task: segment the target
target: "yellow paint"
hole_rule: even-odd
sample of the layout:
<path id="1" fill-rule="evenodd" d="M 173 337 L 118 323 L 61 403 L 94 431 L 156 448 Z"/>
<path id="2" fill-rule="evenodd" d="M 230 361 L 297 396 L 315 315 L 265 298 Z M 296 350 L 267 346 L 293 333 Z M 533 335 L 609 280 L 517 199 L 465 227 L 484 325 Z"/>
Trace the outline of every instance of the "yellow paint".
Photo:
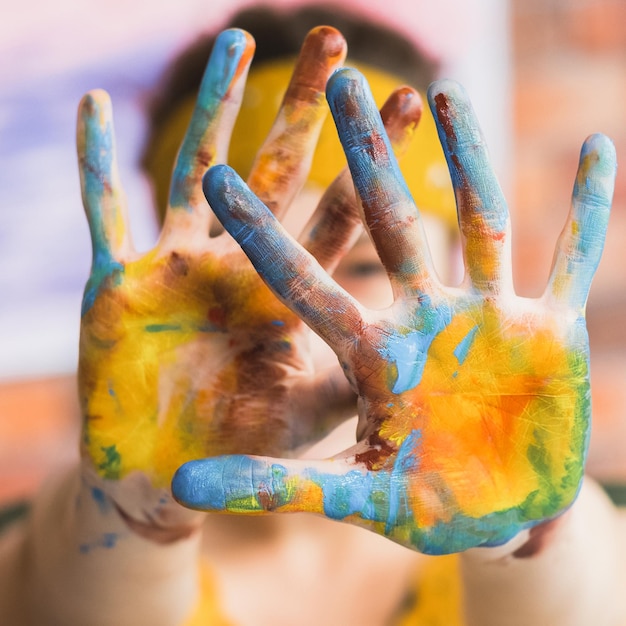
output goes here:
<path id="1" fill-rule="evenodd" d="M 191 615 L 181 626 L 235 626 L 234 622 L 226 618 L 220 609 L 220 604 L 217 587 L 213 574 L 205 564 L 201 564 L 200 569 L 200 592 L 198 601 Z"/>
<path id="2" fill-rule="evenodd" d="M 509 322 L 494 308 L 486 306 L 455 315 L 450 325 L 433 340 L 420 387 L 403 394 L 401 398 L 407 408 L 383 424 L 380 434 L 385 439 L 396 440 L 418 428 L 421 432 L 419 457 L 420 476 L 410 486 L 414 510 L 422 525 L 428 526 L 449 516 L 451 512 L 444 507 L 434 507 L 443 486 L 452 494 L 462 513 L 477 518 L 498 510 L 520 505 L 534 490 L 542 490 L 542 481 L 549 479 L 551 484 L 558 484 L 569 472 L 568 463 L 576 459 L 582 465 L 581 450 L 576 448 L 575 438 L 580 438 L 584 425 L 580 420 L 579 389 L 584 383 L 587 368 L 573 373 L 568 348 L 556 338 L 554 328 L 542 328 L 539 320 L 534 321 L 535 332 L 528 334 L 529 321 Z M 453 354 L 455 348 L 476 324 L 481 324 L 462 366 Z M 528 451 L 538 445 L 544 449 L 542 460 L 545 467 L 541 473 L 531 462 Z"/>
<path id="3" fill-rule="evenodd" d="M 413 582 L 416 589 L 417 602 L 400 617 L 394 626 L 462 626 L 465 622 L 462 616 L 462 593 L 458 555 L 451 555 L 430 558 L 426 561 Z"/>
<path id="4" fill-rule="evenodd" d="M 248 176 L 256 153 L 264 142 L 276 117 L 294 65 L 294 59 L 286 58 L 260 64 L 249 72 L 241 109 L 232 135 L 228 163 L 244 178 Z M 456 204 L 445 160 L 432 115 L 426 110 L 400 165 L 409 188 L 420 210 L 441 217 L 454 233 L 457 229 Z M 189 122 L 194 106 L 193 99 L 180 104 L 157 135 L 147 168 L 155 185 L 158 208 L 162 211 L 167 204 L 168 184 L 175 157 Z M 333 121 L 329 115 L 324 123 L 313 159 L 309 181 L 322 188 L 326 188 L 347 163 Z M 391 93 L 406 81 L 398 77 L 368 65 L 347 60 L 349 65 L 361 71 L 367 79 L 376 102 L 379 108 Z"/>
<path id="5" fill-rule="evenodd" d="M 153 251 L 140 259 L 126 264 L 121 279 L 103 285 L 82 323 L 80 372 L 81 398 L 85 419 L 83 446 L 106 478 L 121 478 L 134 471 L 142 471 L 158 486 L 167 486 L 175 470 L 185 461 L 228 452 L 256 452 L 252 449 L 242 450 L 242 432 L 262 450 L 268 448 L 268 438 L 277 438 L 277 426 L 264 422 L 269 399 L 260 399 L 257 413 L 239 404 L 246 397 L 237 357 L 243 345 L 224 346 L 218 362 L 214 341 L 240 341 L 254 346 L 254 332 L 260 333 L 266 342 L 270 334 L 278 342 L 288 342 L 296 319 L 272 294 L 241 255 L 219 260 L 208 254 L 198 257 L 180 255 L 175 263 Z M 207 331 L 207 325 L 228 320 L 228 334 Z M 113 450 L 119 463 L 106 465 Z M 173 271 L 177 263 L 186 265 L 183 273 Z M 271 324 L 277 318 L 284 323 L 278 327 Z"/>
<path id="6" fill-rule="evenodd" d="M 470 272 L 473 283 L 479 288 L 491 290 L 500 284 L 500 270 L 502 253 L 506 240 L 503 232 L 494 232 L 493 227 L 488 224 L 482 212 L 483 201 L 475 190 L 465 187 L 457 192 L 460 197 L 458 205 L 463 207 L 463 214 L 461 222 L 461 232 L 464 238 L 464 251 L 466 266 Z"/>

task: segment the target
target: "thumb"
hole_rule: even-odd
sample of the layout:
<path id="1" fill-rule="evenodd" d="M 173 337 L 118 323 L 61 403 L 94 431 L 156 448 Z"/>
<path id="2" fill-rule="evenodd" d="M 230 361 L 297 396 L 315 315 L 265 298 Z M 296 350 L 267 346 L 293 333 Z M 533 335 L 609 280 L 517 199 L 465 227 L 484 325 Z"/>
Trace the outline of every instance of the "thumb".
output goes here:
<path id="1" fill-rule="evenodd" d="M 378 517 L 377 504 L 372 497 L 376 480 L 376 474 L 359 465 L 354 465 L 354 459 L 344 458 L 319 461 L 278 459 L 243 455 L 229 455 L 188 462 L 178 469 L 172 481 L 172 489 L 175 499 L 185 507 L 205 511 L 239 513 L 282 512 L 307 512 L 320 514 L 333 519 L 343 519 L 349 516 L 364 518 Z"/>

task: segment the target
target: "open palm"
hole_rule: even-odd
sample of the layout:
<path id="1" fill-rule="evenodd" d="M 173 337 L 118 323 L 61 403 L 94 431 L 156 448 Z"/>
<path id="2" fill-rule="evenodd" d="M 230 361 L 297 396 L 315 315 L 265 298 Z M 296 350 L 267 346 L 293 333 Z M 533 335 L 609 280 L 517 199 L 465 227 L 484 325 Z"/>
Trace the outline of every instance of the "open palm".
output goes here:
<path id="1" fill-rule="evenodd" d="M 186 460 L 224 452 L 287 452 L 314 429 L 315 399 L 321 395 L 331 403 L 338 398 L 318 393 L 320 389 L 335 389 L 339 398 L 349 391 L 312 377 L 306 342 L 308 329 L 261 281 L 245 256 L 227 234 L 209 238 L 210 211 L 201 189 L 202 174 L 214 163 L 223 162 L 254 50 L 254 40 L 244 31 L 230 30 L 219 35 L 203 80 L 195 110 L 173 174 L 168 208 L 161 236 L 154 249 L 142 255 L 133 250 L 116 167 L 110 102 L 104 91 L 93 92 L 84 97 L 79 110 L 78 146 L 84 202 L 92 234 L 93 263 L 83 302 L 80 355 L 80 393 L 84 416 L 83 449 L 103 478 L 120 479 L 136 471 L 146 474 L 155 486 L 168 487 L 175 468 Z M 307 177 L 307 162 L 327 109 L 323 90 L 328 76 L 345 58 L 345 40 L 335 29 L 321 27 L 308 34 L 275 126 L 259 153 L 249 184 L 281 216 Z M 297 422 L 291 421 L 294 397 L 310 399 L 311 419 L 299 413 Z"/>
<path id="2" fill-rule="evenodd" d="M 342 419 L 353 414 L 355 397 L 338 365 L 314 374 L 308 349 L 309 329 L 301 319 L 275 297 L 229 234 L 208 237 L 211 212 L 202 192 L 201 179 L 210 164 L 222 161 L 240 101 L 254 43 L 244 31 L 232 30 L 220 34 L 208 66 L 192 119 L 174 171 L 169 204 L 161 237 L 154 249 L 141 256 L 132 247 L 115 163 L 110 103 L 104 91 L 88 94 L 80 105 L 78 139 L 84 202 L 92 234 L 94 254 L 92 272 L 84 295 L 80 359 L 80 390 L 84 416 L 83 450 L 101 476 L 116 481 L 140 471 L 152 485 L 167 489 L 175 469 L 189 459 L 228 453 L 290 454 L 299 445 L 315 441 Z M 281 217 L 305 180 L 319 130 L 328 109 L 323 89 L 330 74 L 342 62 L 346 52 L 344 38 L 333 28 L 322 27 L 312 30 L 305 41 L 276 123 L 258 154 L 248 181 L 252 189 Z M 362 228 L 350 178 L 346 169 L 324 195 L 302 237 L 303 244 L 330 272 Z M 414 89 L 398 88 L 380 111 L 396 151 L 402 154 L 421 114 L 421 101 Z"/>
<path id="3" fill-rule="evenodd" d="M 205 193 L 224 225 L 232 233 L 272 289 L 333 348 L 359 399 L 359 424 L 356 445 L 330 459 L 315 462 L 238 456 L 192 462 L 180 469 L 174 480 L 174 495 L 182 504 L 203 510 L 256 511 L 308 511 L 363 526 L 422 552 L 437 554 L 505 542 L 520 531 L 559 514 L 575 500 L 582 478 L 590 425 L 588 344 L 584 316 L 587 293 L 603 247 L 615 171 L 615 156 L 611 142 L 599 135 L 590 137 L 583 147 L 570 215 L 558 245 L 549 284 L 542 298 L 530 300 L 516 296 L 511 281 L 509 215 L 469 100 L 460 86 L 448 80 L 435 83 L 428 93 L 456 192 L 466 269 L 464 284 L 457 288 L 441 285 L 434 272 L 418 213 L 402 179 L 362 77 L 350 70 L 341 70 L 329 82 L 328 95 L 371 237 L 393 285 L 394 305 L 383 311 L 365 310 L 287 236 L 277 235 L 272 216 L 231 170 L 222 166 L 211 169 L 205 178 Z M 281 261 L 268 268 L 258 242 L 269 240 Z"/>

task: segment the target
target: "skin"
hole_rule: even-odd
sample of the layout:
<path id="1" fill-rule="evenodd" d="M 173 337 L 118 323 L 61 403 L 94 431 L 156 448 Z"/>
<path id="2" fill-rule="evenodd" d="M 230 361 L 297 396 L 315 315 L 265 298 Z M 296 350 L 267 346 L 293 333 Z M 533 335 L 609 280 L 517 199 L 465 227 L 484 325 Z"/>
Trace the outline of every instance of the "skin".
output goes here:
<path id="1" fill-rule="evenodd" d="M 204 75 L 193 116 L 173 171 L 168 208 L 157 246 L 143 255 L 133 249 L 115 157 L 113 124 L 109 97 L 100 90 L 85 95 L 79 107 L 77 138 L 83 200 L 92 236 L 93 254 L 92 271 L 84 293 L 80 338 L 79 391 L 83 416 L 82 454 L 86 465 L 103 483 L 97 487 L 111 497 L 132 528 L 157 540 L 173 540 L 199 524 L 170 499 L 169 484 L 176 468 L 187 460 L 221 452 L 268 451 L 286 455 L 304 437 L 326 426 L 316 423 L 321 399 L 337 410 L 328 419 L 336 419 L 353 393 L 332 370 L 313 379 L 306 345 L 307 329 L 261 282 L 246 258 L 227 235 L 209 237 L 211 213 L 201 190 L 201 177 L 212 164 L 224 161 L 255 46 L 250 34 L 230 29 L 219 36 Z M 347 45 L 335 29 L 321 27 L 312 31 L 305 41 L 272 133 L 261 147 L 249 182 L 278 215 L 285 210 L 306 179 L 309 155 L 327 111 L 323 88 L 329 76 L 344 60 Z M 296 422 L 290 408 L 294 397 L 302 398 L 311 409 Z M 290 159 L 276 158 L 290 150 Z"/>
<path id="2" fill-rule="evenodd" d="M 227 232 L 210 237 L 212 213 L 201 191 L 201 177 L 213 163 L 223 162 L 255 45 L 250 36 L 240 30 L 221 33 L 205 74 L 194 113 L 173 173 L 169 204 L 160 238 L 154 249 L 139 255 L 133 248 L 116 164 L 111 106 L 107 94 L 99 90 L 86 95 L 79 106 L 78 147 L 83 199 L 92 237 L 94 262 L 83 300 L 78 387 L 84 416 L 82 451 L 90 477 L 115 505 L 132 529 L 158 541 L 171 541 L 193 530 L 190 514 L 171 500 L 169 487 L 174 470 L 189 459 L 239 452 L 290 455 L 301 445 L 317 441 L 340 421 L 355 413 L 355 395 L 338 364 L 314 374 L 308 343 L 310 331 L 303 321 L 273 295 Z M 248 183 L 278 217 L 284 214 L 306 179 L 313 147 L 328 108 L 323 90 L 329 76 L 344 60 L 347 45 L 336 29 L 321 27 L 312 30 L 304 43 L 275 125 L 260 149 Z M 362 231 L 353 188 L 347 169 L 328 190 L 302 235 L 302 243 L 331 271 Z M 392 95 L 381 112 L 397 152 L 404 151 L 421 115 L 421 101 L 416 91 L 403 86 Z"/>
<path id="3" fill-rule="evenodd" d="M 539 523 L 556 517 L 572 505 L 580 488 L 589 435 L 590 409 L 588 343 L 584 317 L 586 298 L 603 246 L 615 177 L 615 151 L 609 139 L 594 134 L 583 145 L 569 217 L 556 248 L 553 268 L 543 297 L 533 300 L 516 296 L 511 279 L 509 215 L 467 94 L 451 80 L 435 83 L 428 93 L 456 193 L 466 272 L 460 287 L 441 285 L 433 269 L 419 214 L 405 185 L 364 79 L 352 70 L 340 70 L 328 81 L 328 98 L 363 210 L 363 218 L 393 287 L 394 303 L 382 311 L 365 309 L 330 278 L 320 265 L 282 230 L 265 207 L 230 168 L 212 167 L 204 179 L 204 191 L 213 209 L 273 292 L 331 346 L 358 397 L 359 422 L 356 445 L 328 459 L 315 462 L 242 455 L 226 456 L 187 463 L 174 476 L 173 491 L 177 501 L 194 509 L 243 513 L 308 511 L 361 526 L 421 552 L 439 554 L 501 544 Z"/>
<path id="4" fill-rule="evenodd" d="M 81 363 L 95 378 L 82 379 L 81 393 L 86 407 L 111 411 L 110 397 L 116 396 L 111 414 L 88 414 L 83 463 L 49 484 L 34 502 L 32 513 L 24 526 L 16 527 L 0 541 L 0 622 L 26 626 L 33 624 L 113 624 L 121 626 L 147 622 L 154 626 L 223 622 L 254 625 L 285 623 L 347 623 L 374 624 L 389 623 L 392 615 L 397 615 L 407 591 L 413 590 L 416 563 L 443 563 L 400 547 L 372 533 L 363 533 L 347 525 L 333 524 L 317 516 L 278 516 L 250 519 L 216 515 L 204 517 L 203 531 L 187 534 L 173 523 L 176 519 L 162 513 L 173 509 L 165 506 L 167 490 L 155 486 L 165 480 L 167 464 L 154 453 L 155 449 L 170 450 L 174 461 L 178 457 L 187 458 L 188 450 L 166 425 L 177 416 L 165 409 L 163 422 L 151 420 L 144 407 L 154 412 L 154 405 L 176 408 L 166 401 L 179 391 L 195 410 L 196 389 L 215 381 L 201 369 L 205 360 L 216 359 L 218 373 L 220 364 L 228 363 L 234 341 L 240 339 L 238 318 L 226 315 L 218 319 L 223 325 L 219 332 L 211 332 L 205 326 L 194 328 L 192 324 L 206 324 L 206 307 L 213 302 L 207 296 L 215 284 L 225 284 L 219 292 L 221 304 L 231 292 L 241 293 L 251 300 L 242 303 L 251 316 L 245 322 L 259 346 L 272 345 L 274 325 L 252 324 L 256 317 L 278 310 L 280 303 L 268 294 L 268 300 L 258 297 L 259 291 L 251 286 L 262 284 L 242 254 L 228 256 L 215 275 L 201 263 L 209 252 L 219 259 L 220 245 L 226 246 L 227 235 L 206 243 L 206 230 L 212 216 L 195 190 L 214 150 L 227 142 L 212 125 L 229 126 L 231 106 L 236 108 L 236 84 L 245 69 L 245 56 L 249 46 L 248 37 L 229 33 L 219 46 L 227 52 L 213 67 L 226 77 L 221 83 L 216 74 L 206 80 L 216 88 L 201 92 L 198 116 L 188 136 L 174 180 L 171 208 L 162 239 L 154 250 L 143 257 L 132 251 L 114 159 L 110 106 L 105 95 L 100 92 L 90 94 L 81 105 L 79 128 L 79 146 L 85 203 L 94 240 L 94 272 L 85 294 Z M 551 523 L 534 527 L 500 548 L 467 550 L 460 558 L 467 624 L 564 624 L 580 626 L 591 623 L 615 624 L 618 607 L 623 618 L 623 608 L 618 601 L 623 584 L 623 545 L 615 527 L 615 516 L 609 502 L 590 492 L 588 481 L 583 484 L 579 498 L 568 514 Z M 371 293 L 371 286 L 380 284 L 379 264 L 372 263 L 367 240 L 358 234 L 362 230 L 350 175 L 344 172 L 330 189 L 300 240 L 303 247 L 317 257 L 319 265 L 312 264 L 306 255 L 299 280 L 312 278 L 305 298 L 294 289 L 291 298 L 297 311 L 307 309 L 306 297 L 318 304 L 335 296 L 315 276 L 324 277 L 321 267 L 330 272 L 357 237 L 356 253 L 343 259 L 337 270 L 336 279 L 357 298 L 368 295 L 373 307 L 380 306 L 381 292 Z M 392 281 L 396 301 L 389 309 L 369 313 L 360 308 L 361 325 L 348 333 L 337 352 L 351 356 L 354 374 L 348 370 L 353 385 L 365 390 L 361 395 L 361 404 L 368 393 L 413 399 L 409 393 L 398 388 L 399 381 L 410 380 L 398 374 L 407 363 L 396 358 L 395 368 L 389 365 L 390 341 L 374 341 L 361 329 L 381 327 L 382 322 L 390 322 L 383 328 L 395 331 L 391 323 L 402 319 L 408 335 L 418 322 L 422 329 L 428 316 L 428 302 L 412 283 L 402 284 L 402 271 L 395 271 L 399 278 Z M 554 302 L 562 303 L 571 283 L 568 276 L 571 264 L 583 275 L 593 269 L 584 250 L 587 243 L 577 225 L 585 216 L 595 218 L 604 214 L 607 188 L 598 161 L 611 165 L 610 147 L 602 139 L 599 145 L 590 144 L 588 154 L 597 157 L 594 167 L 581 168 L 578 185 L 588 188 L 588 192 L 577 191 L 574 198 L 585 200 L 581 214 L 575 206 L 569 230 L 576 230 L 577 236 L 565 235 L 561 252 L 557 256 L 565 270 L 555 270 L 562 280 L 554 281 Z M 404 192 L 393 180 L 398 178 L 394 172 L 381 189 L 367 189 L 368 169 L 378 176 L 371 181 L 385 180 L 385 154 L 378 149 L 365 152 L 384 159 L 361 169 L 353 167 L 355 178 L 361 173 L 366 181 L 359 184 L 359 193 L 370 201 L 366 207 L 369 229 L 389 272 L 394 268 L 394 258 L 403 256 L 401 236 L 390 247 L 384 244 L 387 235 L 394 232 L 393 216 L 403 216 L 401 204 L 393 201 Z M 420 478 L 398 460 L 407 441 L 414 443 L 410 435 L 398 443 L 391 439 L 385 444 L 397 443 L 399 450 L 388 453 L 383 447 L 383 420 L 372 429 L 367 416 L 378 408 L 383 418 L 392 413 L 389 406 L 377 406 L 373 403 L 361 407 L 361 457 L 357 466 L 384 478 L 384 466 L 388 459 L 408 475 L 398 472 L 390 478 L 407 484 Z M 290 395 L 289 407 L 268 401 L 268 413 L 248 411 L 254 419 L 265 420 L 267 431 L 262 434 L 269 447 L 281 435 L 272 431 L 275 416 L 284 414 L 293 420 L 294 432 L 305 432 L 310 427 L 302 417 L 308 415 L 305 409 L 312 405 L 318 406 L 313 434 L 327 424 L 332 398 L 342 398 L 344 393 L 322 393 L 323 388 L 313 386 L 316 392 L 307 398 L 305 385 Z M 500 296 L 484 296 L 505 275 L 504 271 L 495 272 L 479 250 L 506 250 L 505 245 L 481 243 L 480 232 L 474 227 L 481 211 L 467 213 L 470 224 L 463 232 L 468 240 L 474 233 L 477 246 L 466 246 L 468 260 L 477 264 L 476 271 L 459 290 L 440 289 L 450 298 L 472 291 L 502 305 Z M 421 107 L 418 96 L 410 89 L 399 89 L 382 109 L 382 117 L 394 148 L 401 152 L 419 118 Z M 221 394 L 235 405 L 239 402 L 241 387 L 250 388 L 262 401 L 268 391 L 260 379 L 262 368 L 246 378 L 243 363 L 234 358 L 233 378 L 241 384 L 220 387 Z M 279 132 L 275 143 L 268 150 L 275 155 L 266 161 L 263 177 L 253 187 L 259 195 L 272 188 L 285 190 L 274 173 L 281 163 L 295 169 L 295 177 L 299 177 L 297 161 L 284 160 Z M 272 269 L 280 273 L 289 259 L 297 261 L 302 250 L 282 245 L 290 241 L 272 224 L 270 241 L 281 253 L 264 262 L 269 276 Z M 353 128 L 357 138 L 353 145 L 357 151 L 372 138 L 372 145 L 381 146 L 381 129 L 375 124 L 379 114 L 366 106 L 362 112 L 370 122 Z M 178 424 L 195 434 L 211 427 L 218 434 L 225 425 L 213 425 L 215 413 L 208 402 L 196 415 L 198 424 L 187 415 Z M 103 422 L 109 426 L 124 452 L 114 464 L 102 462 L 111 459 L 96 446 Z M 236 420 L 237 436 L 231 439 L 234 449 L 254 444 L 255 431 L 248 426 L 245 412 L 231 415 Z M 283 363 L 281 350 L 266 356 L 264 349 L 244 353 L 256 368 L 270 367 L 274 362 Z M 477 330 L 472 341 L 458 341 L 453 352 L 460 372 L 477 341 Z M 314 320 L 319 326 L 336 324 L 341 315 L 322 308 Z M 348 433 L 347 424 L 317 447 L 317 457 L 324 457 L 326 447 Z M 348 124 L 360 118 L 358 107 L 343 106 L 337 99 L 333 106 L 351 115 L 342 121 Z M 281 487 L 278 473 L 277 480 L 259 499 L 272 509 L 271 499 Z M 242 476 L 241 465 L 228 475 L 230 493 L 234 493 Z M 263 196 L 277 213 L 281 212 L 281 193 Z M 264 236 L 267 215 L 262 210 L 254 228 Z M 344 490 L 351 497 L 360 495 L 358 482 L 354 482 Z M 588 234 L 601 234 L 603 225 L 597 221 L 595 226 L 582 228 Z M 211 566 L 199 574 L 198 562 L 201 552 Z M 453 409 L 466 410 L 469 405 L 444 398 Z M 358 361 L 357 351 L 369 345 L 368 360 Z M 348 389 L 345 404 L 354 409 L 356 395 Z M 358 93 L 349 95 L 347 105 L 366 101 Z M 285 375 L 282 380 L 288 391 L 291 382 L 300 380 L 299 376 Z M 459 315 L 472 307 L 459 300 L 455 310 Z M 423 381 L 435 376 L 425 364 L 421 374 Z M 324 602 L 313 602 L 303 614 L 302 605 L 312 598 L 324 598 Z M 418 604 L 428 593 L 428 584 L 420 585 Z M 451 623 L 438 606 L 435 613 L 440 622 Z M 191 443 L 199 448 L 216 445 L 202 439 Z M 321 475 L 330 464 L 310 463 Z M 309 133 L 304 131 L 294 146 L 308 142 Z M 91 312 L 97 306 L 104 322 L 98 323 Z M 188 263 L 188 273 L 174 271 L 181 268 L 180 257 Z M 388 500 L 398 494 L 396 483 L 389 490 Z M 195 356 L 184 350 L 188 344 L 198 348 Z M 426 581 L 440 587 L 436 575 L 431 582 L 429 569 Z M 128 469 L 137 459 L 145 461 L 136 469 Z M 416 218 L 408 211 L 408 231 Z M 443 350 L 440 368 L 450 357 Z M 456 420 L 466 419 L 465 415 L 450 412 Z M 327 488 L 336 485 L 332 475 L 326 483 Z M 289 117 L 297 130 L 299 116 Z M 137 372 L 137 366 L 150 375 L 143 378 Z M 163 384 L 170 374 L 173 382 L 169 388 Z M 341 378 L 330 385 L 336 388 L 345 377 L 341 372 Z M 245 270 L 248 282 L 237 282 Z M 183 322 L 187 325 L 188 337 L 182 336 Z M 96 392 L 101 386 L 107 388 L 100 398 Z M 289 329 L 284 336 L 291 337 L 298 330 Z M 391 218 L 386 215 L 388 203 L 392 205 Z M 387 486 L 376 495 L 379 503 Z M 239 193 L 242 183 L 238 181 L 233 189 Z M 432 292 L 437 282 L 433 281 L 427 285 Z M 309 458 L 316 458 L 314 449 L 308 451 Z M 599 244 L 591 237 L 589 248 Z M 482 281 L 481 291 L 472 287 Z M 530 330 L 536 320 L 529 316 Z M 402 419 L 411 420 L 411 415 L 406 412 Z M 412 251 L 412 240 L 404 243 Z M 405 434 L 399 427 L 396 431 L 400 437 Z M 394 344 L 396 357 L 402 353 Z M 481 362 L 473 367 L 479 374 Z M 454 150 L 465 151 L 462 143 Z M 359 137 L 359 128 L 368 131 Z M 373 236 L 378 224 L 381 233 Z M 226 467 L 219 459 L 216 467 Z M 451 528 L 459 528 L 457 518 Z M 154 385 L 155 371 L 160 380 Z M 229 338 L 228 345 L 223 341 L 226 333 Z M 346 301 L 346 312 L 353 303 Z M 240 409 L 251 409 L 244 402 Z M 169 342 L 154 337 L 169 337 Z M 575 301 L 571 306 L 579 314 Z M 302 377 L 310 383 L 310 374 Z M 478 164 L 483 151 L 478 150 Z M 369 367 L 369 377 L 362 374 Z M 376 460 L 383 465 L 376 470 Z M 481 278 L 489 274 L 490 282 Z M 390 418 L 384 423 L 394 426 Z M 401 308 L 411 312 L 402 315 Z M 157 460 L 164 464 L 155 468 Z M 291 462 L 283 460 L 283 468 Z M 217 384 L 207 389 L 219 389 Z M 531 601 L 519 602 L 520 597 Z M 434 595 L 441 595 L 439 587 Z"/>
<path id="5" fill-rule="evenodd" d="M 308 347 L 310 330 L 271 293 L 229 234 L 210 237 L 211 212 L 201 191 L 201 177 L 211 163 L 223 160 L 254 45 L 249 35 L 239 30 L 221 34 L 206 71 L 193 118 L 173 175 L 169 207 L 161 237 L 154 249 L 142 255 L 133 250 L 116 163 L 111 105 L 104 91 L 89 92 L 81 102 L 78 119 L 78 149 L 83 197 L 93 242 L 93 268 L 85 291 L 81 329 L 80 394 L 84 415 L 81 463 L 48 484 L 34 503 L 30 518 L 0 543 L 0 622 L 18 625 L 53 624 L 150 624 L 157 626 L 213 622 L 221 611 L 223 589 L 213 589 L 213 568 L 226 578 L 231 558 L 220 560 L 220 549 L 230 557 L 247 537 L 263 543 L 263 523 L 247 531 L 230 526 L 209 530 L 206 516 L 186 510 L 171 498 L 169 486 L 173 469 L 188 459 L 218 451 L 272 450 L 289 455 L 300 441 L 312 442 L 345 415 L 354 415 L 355 396 L 339 367 L 314 374 Z M 310 153 L 327 107 L 323 90 L 329 74 L 344 60 L 345 42 L 337 31 L 325 27 L 314 29 L 306 40 L 274 129 L 260 151 L 250 182 L 279 215 L 285 211 L 306 177 Z M 345 245 L 362 231 L 350 178 L 344 175 L 334 184 L 312 219 L 304 239 L 330 269 Z M 392 94 L 381 112 L 398 151 L 404 148 L 422 110 L 416 91 L 402 87 Z M 318 245 L 316 233 L 331 232 L 338 222 L 347 223 L 333 253 Z M 210 571 L 200 567 L 202 537 L 214 539 Z M 274 623 L 273 612 L 261 623 L 255 610 L 251 624 Z M 227 589 L 241 590 L 240 575 Z M 241 613 L 241 602 L 235 601 L 235 612 Z"/>

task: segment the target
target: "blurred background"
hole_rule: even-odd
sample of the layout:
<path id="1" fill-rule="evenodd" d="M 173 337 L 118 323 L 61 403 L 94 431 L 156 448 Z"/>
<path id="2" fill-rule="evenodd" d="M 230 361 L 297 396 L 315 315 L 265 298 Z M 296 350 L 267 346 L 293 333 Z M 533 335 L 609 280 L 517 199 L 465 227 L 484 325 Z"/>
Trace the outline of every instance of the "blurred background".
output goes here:
<path id="1" fill-rule="evenodd" d="M 122 179 L 128 199 L 133 234 L 138 248 L 147 249 L 157 236 L 150 191 L 136 164 L 145 134 L 144 115 L 146 99 L 171 57 L 202 31 L 219 31 L 234 10 L 254 3 L 219 0 L 144 1 L 36 0 L 6 9 L 0 29 L 0 229 L 0 503 L 26 499 L 53 468 L 76 457 L 79 418 L 74 374 L 77 358 L 80 301 L 90 262 L 90 240 L 81 205 L 74 142 L 76 106 L 84 92 L 100 86 L 112 95 Z M 626 3 L 619 0 L 388 0 L 351 0 L 343 3 L 409 36 L 440 65 L 440 75 L 462 81 L 472 98 L 511 208 L 514 231 L 514 260 L 518 293 L 533 296 L 540 294 L 548 274 L 554 245 L 566 217 L 581 143 L 592 132 L 605 132 L 616 142 L 619 157 L 626 151 Z M 626 261 L 626 177 L 619 175 L 607 249 L 590 299 L 589 318 L 592 346 L 595 424 L 589 469 L 608 482 L 626 481 L 626 458 L 622 460 L 620 441 L 626 441 Z M 272 6 L 303 4 L 297 0 L 278 0 Z"/>
<path id="2" fill-rule="evenodd" d="M 569 204 L 581 143 L 590 133 L 601 132 L 612 138 L 617 148 L 618 168 L 614 200 L 605 249 L 589 298 L 587 316 L 591 348 L 593 424 L 588 471 L 607 485 L 616 487 L 626 483 L 626 274 L 626 118 L 624 111 L 626 92 L 626 3 L 621 0 L 510 0 L 510 27 L 512 58 L 513 146 L 512 159 L 513 167 L 511 197 L 514 234 L 514 263 L 517 291 L 525 295 L 538 295 L 543 289 L 550 265 L 554 243 L 562 227 Z"/>

